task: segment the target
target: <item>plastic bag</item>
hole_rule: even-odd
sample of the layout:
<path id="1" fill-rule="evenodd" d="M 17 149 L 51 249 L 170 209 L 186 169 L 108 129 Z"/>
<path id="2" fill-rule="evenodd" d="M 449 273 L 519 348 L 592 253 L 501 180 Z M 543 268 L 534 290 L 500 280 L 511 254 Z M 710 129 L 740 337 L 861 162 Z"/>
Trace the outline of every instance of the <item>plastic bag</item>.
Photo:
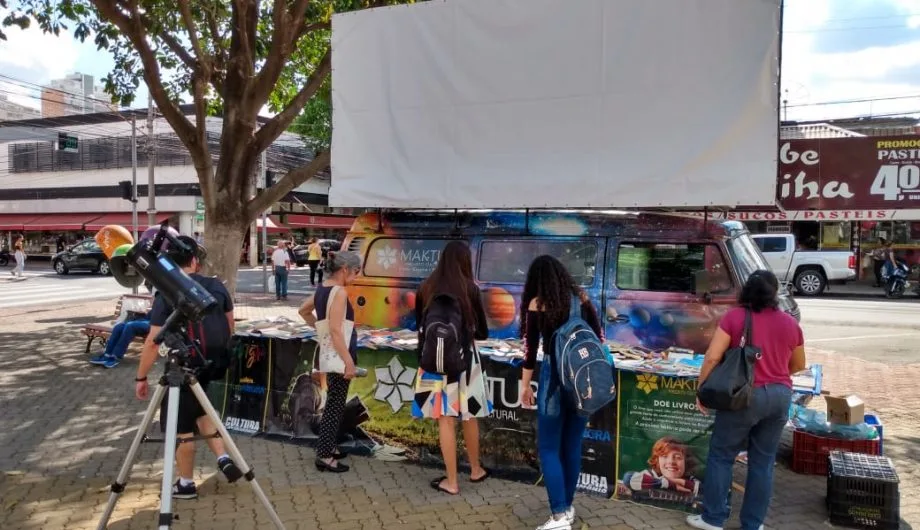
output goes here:
<path id="1" fill-rule="evenodd" d="M 878 438 L 878 433 L 875 427 L 863 423 L 856 425 L 839 425 L 827 423 L 826 413 L 807 408 L 800 404 L 793 402 L 790 408 L 790 419 L 795 429 L 819 436 L 852 440 L 873 440 Z"/>

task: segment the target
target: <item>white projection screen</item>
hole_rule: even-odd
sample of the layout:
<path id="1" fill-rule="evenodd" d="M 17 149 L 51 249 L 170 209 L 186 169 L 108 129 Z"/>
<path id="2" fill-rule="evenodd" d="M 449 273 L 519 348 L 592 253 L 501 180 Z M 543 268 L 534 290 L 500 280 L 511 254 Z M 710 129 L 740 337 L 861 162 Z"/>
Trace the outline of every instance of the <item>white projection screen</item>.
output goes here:
<path id="1" fill-rule="evenodd" d="M 331 205 L 344 207 L 421 208 L 701 207 L 774 204 L 777 172 L 780 0 L 438 0 L 407 6 L 388 7 L 334 15 L 332 26 L 332 78 L 333 128 Z"/>

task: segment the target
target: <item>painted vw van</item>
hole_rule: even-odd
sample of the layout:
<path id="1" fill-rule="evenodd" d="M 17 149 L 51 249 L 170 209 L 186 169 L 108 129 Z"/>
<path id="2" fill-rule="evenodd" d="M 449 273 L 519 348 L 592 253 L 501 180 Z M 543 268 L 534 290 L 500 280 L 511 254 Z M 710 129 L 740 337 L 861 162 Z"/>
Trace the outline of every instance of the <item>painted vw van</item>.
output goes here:
<path id="1" fill-rule="evenodd" d="M 704 352 L 721 316 L 734 305 L 742 284 L 754 270 L 770 268 L 742 223 L 677 215 L 619 212 L 509 211 L 409 212 L 367 213 L 358 217 L 343 243 L 343 249 L 359 252 L 364 260 L 363 271 L 349 291 L 359 324 L 378 327 L 415 329 L 415 291 L 434 268 L 444 246 L 451 240 L 465 240 L 472 250 L 475 278 L 482 290 L 492 338 L 517 337 L 520 321 L 520 297 L 531 261 L 541 254 L 558 257 L 591 297 L 603 316 L 608 339 L 657 349 L 678 346 Z M 798 306 L 790 296 L 782 294 L 782 309 L 798 318 Z"/>

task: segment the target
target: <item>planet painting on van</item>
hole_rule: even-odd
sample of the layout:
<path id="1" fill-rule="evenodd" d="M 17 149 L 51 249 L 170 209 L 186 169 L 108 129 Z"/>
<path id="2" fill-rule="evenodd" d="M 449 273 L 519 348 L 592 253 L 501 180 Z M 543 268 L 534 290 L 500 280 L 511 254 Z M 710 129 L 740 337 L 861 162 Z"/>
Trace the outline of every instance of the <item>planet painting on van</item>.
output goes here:
<path id="1" fill-rule="evenodd" d="M 483 303 L 484 302 L 488 324 L 491 329 L 498 329 L 505 328 L 513 324 L 515 320 L 517 303 L 513 295 L 501 287 L 491 287 L 485 290 Z"/>

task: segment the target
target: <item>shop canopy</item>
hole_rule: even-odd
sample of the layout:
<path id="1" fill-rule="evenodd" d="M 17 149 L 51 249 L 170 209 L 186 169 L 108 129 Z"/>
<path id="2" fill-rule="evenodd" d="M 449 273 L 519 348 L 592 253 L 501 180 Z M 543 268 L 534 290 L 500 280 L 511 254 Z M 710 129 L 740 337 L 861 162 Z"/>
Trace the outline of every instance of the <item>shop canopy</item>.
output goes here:
<path id="1" fill-rule="evenodd" d="M 0 214 L 0 231 L 22 231 L 25 224 L 40 216 L 36 214 Z"/>
<path id="2" fill-rule="evenodd" d="M 69 231 L 82 230 L 84 225 L 101 214 L 81 213 L 63 213 L 61 214 L 48 214 L 37 217 L 28 222 L 24 223 L 23 230 L 28 231 Z"/>
<path id="3" fill-rule="evenodd" d="M 121 213 L 112 213 L 101 215 L 97 214 L 87 221 L 84 228 L 87 231 L 97 231 L 108 225 L 120 225 L 131 231 L 132 225 L 132 213 L 127 212 Z M 138 224 L 140 233 L 149 226 L 146 212 L 138 212 Z M 159 224 L 173 216 L 175 213 L 165 212 L 158 212 L 156 215 L 156 223 Z"/>
<path id="4" fill-rule="evenodd" d="M 272 216 L 266 218 L 265 223 L 266 231 L 269 233 L 280 233 L 289 230 L 281 224 L 277 217 Z M 260 234 L 263 227 L 263 217 L 256 218 L 256 225 Z"/>
<path id="5" fill-rule="evenodd" d="M 288 227 L 293 229 L 304 228 L 331 229 L 347 229 L 351 228 L 355 218 L 350 216 L 310 215 L 291 215 L 287 215 L 284 224 Z"/>

